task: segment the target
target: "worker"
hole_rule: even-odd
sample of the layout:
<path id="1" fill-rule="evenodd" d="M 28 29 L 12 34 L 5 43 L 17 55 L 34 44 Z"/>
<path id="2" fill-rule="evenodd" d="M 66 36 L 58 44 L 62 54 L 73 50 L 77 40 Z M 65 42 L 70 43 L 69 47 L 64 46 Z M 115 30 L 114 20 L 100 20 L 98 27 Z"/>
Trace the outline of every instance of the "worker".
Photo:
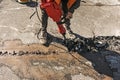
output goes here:
<path id="1" fill-rule="evenodd" d="M 61 8 L 63 13 L 63 17 L 65 17 L 66 23 L 65 21 L 65 26 L 68 32 L 70 38 L 75 38 L 75 35 L 71 29 L 70 26 L 71 25 L 70 20 L 73 16 L 73 14 L 76 8 L 77 9 L 80 5 L 80 0 L 42 0 L 42 2 L 49 1 L 55 1 L 55 3 L 59 5 Z M 47 43 L 47 34 L 48 36 L 47 31 L 48 21 L 48 17 L 49 17 L 45 10 L 42 8 L 41 7 L 42 17 L 41 15 L 42 22 L 42 26 L 38 35 L 40 39 L 40 43 L 43 44 Z"/>

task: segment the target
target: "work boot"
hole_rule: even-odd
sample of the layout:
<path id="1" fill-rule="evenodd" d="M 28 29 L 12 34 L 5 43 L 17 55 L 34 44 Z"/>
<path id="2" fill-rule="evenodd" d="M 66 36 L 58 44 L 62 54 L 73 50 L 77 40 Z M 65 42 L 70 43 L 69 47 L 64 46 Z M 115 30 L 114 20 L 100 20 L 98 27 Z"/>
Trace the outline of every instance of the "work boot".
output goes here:
<path id="1" fill-rule="evenodd" d="M 69 38 L 73 39 L 76 38 L 75 34 L 73 33 L 70 27 L 71 23 L 70 24 L 70 19 L 65 19 L 66 22 L 65 23 L 66 28 L 68 32 Z"/>
<path id="2" fill-rule="evenodd" d="M 73 34 L 72 30 L 68 30 L 68 34 L 70 39 L 75 39 L 76 37 L 74 33 Z"/>
<path id="3" fill-rule="evenodd" d="M 39 34 L 38 35 L 39 40 L 40 38 L 40 43 L 42 44 L 46 44 L 47 42 L 47 31 L 40 30 Z"/>

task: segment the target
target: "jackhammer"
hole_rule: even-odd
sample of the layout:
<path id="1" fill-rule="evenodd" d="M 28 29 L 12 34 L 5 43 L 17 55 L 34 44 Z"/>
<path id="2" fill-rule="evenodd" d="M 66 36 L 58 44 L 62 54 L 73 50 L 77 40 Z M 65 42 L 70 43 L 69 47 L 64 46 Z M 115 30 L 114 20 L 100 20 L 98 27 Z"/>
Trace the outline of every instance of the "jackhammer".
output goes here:
<path id="1" fill-rule="evenodd" d="M 68 48 L 68 51 L 73 51 L 71 50 L 76 51 L 77 51 L 81 49 L 82 42 L 78 39 L 80 38 L 71 39 L 67 39 L 65 35 L 66 33 L 66 31 L 63 25 L 63 23 L 67 22 L 68 18 L 67 20 L 64 16 L 62 18 L 62 11 L 60 7 L 60 5 L 59 5 L 53 0 L 41 0 L 40 8 L 44 9 L 49 17 L 53 19 L 53 21 L 55 21 L 58 27 L 60 34 L 62 34 L 62 35 L 64 39 L 64 43 L 63 41 L 64 45 Z"/>
<path id="2" fill-rule="evenodd" d="M 59 5 L 53 0 L 41 0 L 40 7 L 40 8 L 44 9 L 49 17 L 53 19 L 53 21 L 55 21 L 58 27 L 58 29 L 60 33 L 60 35 L 61 33 L 65 40 L 67 38 L 65 37 L 66 31 L 63 25 L 64 21 L 63 23 L 61 18 L 62 16 L 62 11 Z"/>
<path id="3" fill-rule="evenodd" d="M 63 25 L 66 21 L 67 23 L 68 18 L 67 20 L 64 16 L 62 18 L 62 11 L 60 7 L 60 5 L 59 5 L 53 0 L 41 0 L 40 7 L 40 8 L 45 10 L 48 16 L 54 20 L 52 21 L 55 21 L 58 27 L 58 29 L 61 35 L 63 36 L 64 40 L 63 44 L 68 48 L 68 51 L 77 51 L 82 49 L 83 42 L 80 40 L 81 39 L 77 37 L 73 39 L 67 39 L 65 35 L 66 35 L 66 30 Z M 36 6 L 36 11 L 30 16 L 30 20 L 34 14 L 37 13 L 37 16 L 41 24 L 41 22 L 42 22 L 38 15 L 39 15 L 37 11 L 37 7 Z M 37 0 L 36 1 L 37 3 Z"/>

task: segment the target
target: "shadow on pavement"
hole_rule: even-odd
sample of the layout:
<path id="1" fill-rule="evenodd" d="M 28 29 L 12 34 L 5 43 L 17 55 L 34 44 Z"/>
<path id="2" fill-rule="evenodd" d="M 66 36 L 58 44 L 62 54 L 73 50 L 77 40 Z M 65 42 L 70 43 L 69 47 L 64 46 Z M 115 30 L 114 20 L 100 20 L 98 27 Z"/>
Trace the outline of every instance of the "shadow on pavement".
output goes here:
<path id="1" fill-rule="evenodd" d="M 100 36 L 92 38 L 86 38 L 77 34 L 74 35 L 78 36 L 76 37 L 80 39 L 81 42 L 82 40 L 83 45 L 82 43 L 80 48 L 82 49 L 76 50 L 74 49 L 70 51 L 76 52 L 81 56 L 82 56 L 92 63 L 92 65 L 96 71 L 102 75 L 106 75 L 113 78 L 113 71 L 109 65 L 110 65 L 108 61 L 107 62 L 106 57 L 110 55 L 115 56 L 120 56 L 120 53 L 116 52 L 116 50 L 111 50 L 112 46 L 114 48 L 115 45 L 117 45 L 117 42 L 114 41 L 118 41 L 113 38 L 115 38 L 119 40 L 120 40 L 119 38 L 112 36 Z M 46 46 L 48 46 L 52 43 L 50 42 L 54 42 L 64 45 L 64 46 L 69 47 L 69 46 L 66 46 L 64 43 L 63 39 L 52 36 L 54 35 L 49 34 L 49 36 L 48 40 L 49 40 Z M 76 43 L 72 45 L 70 45 L 70 47 L 75 47 L 75 45 L 76 45 L 80 42 Z M 72 42 L 68 43 L 68 44 L 72 44 L 70 43 Z M 101 44 L 106 43 L 103 45 Z M 119 44 L 118 47 L 119 49 Z M 99 41 L 99 45 L 98 43 Z"/>

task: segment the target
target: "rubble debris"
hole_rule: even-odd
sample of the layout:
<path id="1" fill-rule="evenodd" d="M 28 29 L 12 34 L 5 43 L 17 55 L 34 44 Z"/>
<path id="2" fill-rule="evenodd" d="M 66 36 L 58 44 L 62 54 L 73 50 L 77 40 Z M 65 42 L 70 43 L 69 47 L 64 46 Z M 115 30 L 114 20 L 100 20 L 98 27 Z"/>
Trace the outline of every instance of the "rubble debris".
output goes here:
<path id="1" fill-rule="evenodd" d="M 76 39 L 72 40 L 74 39 L 67 39 L 65 43 L 65 45 L 68 49 L 68 51 L 81 51 L 81 50 L 83 46 L 84 42 L 82 41 L 78 38 Z"/>
<path id="2" fill-rule="evenodd" d="M 68 51 L 79 52 L 77 53 L 84 52 L 93 52 L 91 51 L 95 52 L 94 51 L 96 52 L 107 49 L 120 51 L 120 37 L 118 36 L 119 37 L 111 36 L 97 36 L 99 37 L 91 38 L 77 38 L 73 40 L 71 39 L 67 39 L 64 45 L 68 48 Z M 29 54 L 40 55 L 46 55 L 55 54 L 59 53 L 59 51 L 53 50 L 54 51 L 50 50 L 47 52 L 43 52 L 39 50 L 36 51 L 28 51 L 30 52 L 25 51 L 21 51 L 17 52 L 13 51 L 14 52 L 3 51 L 5 52 L 0 51 L 0 55 L 15 55 L 20 56 Z"/>
<path id="3" fill-rule="evenodd" d="M 97 36 L 99 37 L 91 38 L 77 38 L 73 40 L 69 39 L 66 41 L 65 45 L 68 49 L 68 51 L 73 51 L 77 52 L 86 51 L 90 52 L 91 51 L 96 51 L 103 50 L 108 48 L 112 50 L 120 50 L 120 37 L 118 36 L 119 37 L 111 36 Z"/>
<path id="4" fill-rule="evenodd" d="M 57 52 L 56 51 L 52 51 L 44 52 L 37 50 L 39 51 L 30 51 L 32 52 L 28 51 L 30 52 L 26 51 L 22 51 L 16 52 L 15 51 L 11 52 L 11 53 L 6 51 L 4 52 L 1 51 L 0 54 L 2 56 L 8 55 L 11 56 L 16 56 L 29 55 L 44 55 L 57 54 Z"/>

